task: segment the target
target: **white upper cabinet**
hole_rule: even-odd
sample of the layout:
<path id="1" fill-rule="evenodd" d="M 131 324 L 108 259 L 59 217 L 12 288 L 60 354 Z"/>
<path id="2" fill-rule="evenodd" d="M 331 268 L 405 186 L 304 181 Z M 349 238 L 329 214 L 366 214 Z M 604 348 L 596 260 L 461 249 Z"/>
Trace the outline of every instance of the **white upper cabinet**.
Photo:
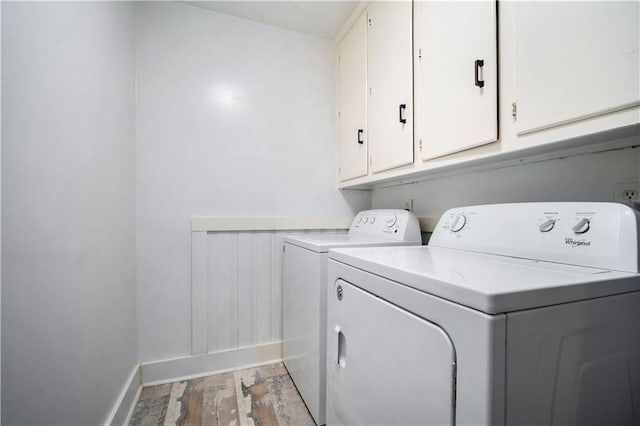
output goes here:
<path id="1" fill-rule="evenodd" d="M 345 62 L 340 64 L 339 106 L 351 124 L 340 127 L 341 148 L 341 188 L 370 188 L 379 184 L 473 167 L 490 168 L 499 164 L 519 164 L 534 158 L 538 160 L 636 145 L 640 119 L 640 1 L 508 1 L 486 0 L 448 1 L 371 1 L 367 10 L 338 47 Z M 363 143 L 355 147 L 353 140 L 363 135 Z"/>
<path id="2" fill-rule="evenodd" d="M 414 158 L 413 129 L 412 62 L 412 3 L 408 1 L 397 1 L 393 2 L 372 2 L 367 10 L 368 26 L 368 51 L 367 70 L 369 90 L 368 109 L 368 137 L 371 161 L 371 169 L 374 173 L 413 163 Z"/>
<path id="3" fill-rule="evenodd" d="M 552 128 L 631 108 L 640 104 L 639 33 L 640 1 L 619 2 L 600 1 L 596 2 L 517 2 L 517 132 L 521 135 Z"/>
<path id="4" fill-rule="evenodd" d="M 496 1 L 454 2 L 435 1 L 423 2 L 414 3 L 414 65 L 416 129 L 415 134 L 419 154 L 423 161 L 497 141 L 497 99 L 498 87 L 497 72 Z"/>
<path id="5" fill-rule="evenodd" d="M 339 179 L 343 181 L 367 175 L 368 171 L 367 133 L 367 25 L 366 14 L 363 14 L 355 23 L 337 47 L 338 55 L 338 135 L 339 157 Z"/>

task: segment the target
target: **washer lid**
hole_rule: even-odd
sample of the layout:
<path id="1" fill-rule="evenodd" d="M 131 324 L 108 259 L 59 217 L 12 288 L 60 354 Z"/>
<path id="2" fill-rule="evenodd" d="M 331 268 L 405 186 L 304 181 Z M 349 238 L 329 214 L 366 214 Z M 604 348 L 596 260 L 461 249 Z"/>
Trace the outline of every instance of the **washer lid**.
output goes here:
<path id="1" fill-rule="evenodd" d="M 491 314 L 503 313 L 640 290 L 640 274 L 622 272 L 472 252 L 446 248 L 423 246 L 419 247 L 397 247 L 363 248 L 330 250 L 330 258 L 354 267 L 436 296 Z M 353 284 L 366 286 L 363 282 Z"/>
<path id="2" fill-rule="evenodd" d="M 382 238 L 378 236 L 375 237 L 345 234 L 307 234 L 303 235 L 287 236 L 283 239 L 287 243 L 295 245 L 315 252 L 324 253 L 333 248 L 356 247 L 402 245 L 418 245 L 418 242 L 410 242 L 396 241 Z"/>

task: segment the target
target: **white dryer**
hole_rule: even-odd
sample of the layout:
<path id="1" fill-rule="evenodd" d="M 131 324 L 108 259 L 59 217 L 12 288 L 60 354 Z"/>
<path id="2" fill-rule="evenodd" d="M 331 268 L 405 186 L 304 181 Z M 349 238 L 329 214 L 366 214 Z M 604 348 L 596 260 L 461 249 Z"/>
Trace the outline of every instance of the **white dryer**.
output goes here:
<path id="1" fill-rule="evenodd" d="M 384 209 L 363 211 L 356 216 L 347 234 L 331 234 L 301 235 L 285 237 L 283 275 L 283 357 L 285 365 L 316 423 L 320 425 L 325 424 L 326 379 L 326 341 L 327 265 L 329 249 L 337 247 L 355 247 L 421 245 L 421 235 L 418 221 L 413 213 L 403 210 Z"/>
<path id="2" fill-rule="evenodd" d="M 341 249 L 330 250 L 329 271 L 327 369 L 327 425 L 640 425 L 640 318 L 639 215 L 634 209 L 616 203 L 524 203 L 466 207 L 449 210 L 440 220 L 427 246 Z"/>

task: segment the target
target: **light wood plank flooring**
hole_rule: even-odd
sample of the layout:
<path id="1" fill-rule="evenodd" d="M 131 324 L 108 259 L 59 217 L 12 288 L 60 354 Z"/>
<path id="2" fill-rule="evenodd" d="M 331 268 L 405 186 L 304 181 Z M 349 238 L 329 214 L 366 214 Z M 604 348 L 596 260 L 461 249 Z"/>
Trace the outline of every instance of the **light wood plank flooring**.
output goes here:
<path id="1" fill-rule="evenodd" d="M 176 425 L 237 426 L 314 426 L 315 424 L 282 363 L 268 365 L 183 381 L 143 388 L 131 419 L 131 425 Z"/>

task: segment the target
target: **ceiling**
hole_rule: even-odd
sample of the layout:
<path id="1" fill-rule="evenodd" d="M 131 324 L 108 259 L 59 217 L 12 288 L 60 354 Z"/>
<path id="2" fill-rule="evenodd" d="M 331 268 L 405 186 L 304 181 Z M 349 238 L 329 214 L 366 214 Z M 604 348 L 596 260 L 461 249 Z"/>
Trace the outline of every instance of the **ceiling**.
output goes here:
<path id="1" fill-rule="evenodd" d="M 190 5 L 241 18 L 256 22 L 265 24 L 327 39 L 333 40 L 339 32 L 360 3 L 360 1 L 271 1 L 249 1 L 237 0 L 235 1 L 185 1 Z"/>

